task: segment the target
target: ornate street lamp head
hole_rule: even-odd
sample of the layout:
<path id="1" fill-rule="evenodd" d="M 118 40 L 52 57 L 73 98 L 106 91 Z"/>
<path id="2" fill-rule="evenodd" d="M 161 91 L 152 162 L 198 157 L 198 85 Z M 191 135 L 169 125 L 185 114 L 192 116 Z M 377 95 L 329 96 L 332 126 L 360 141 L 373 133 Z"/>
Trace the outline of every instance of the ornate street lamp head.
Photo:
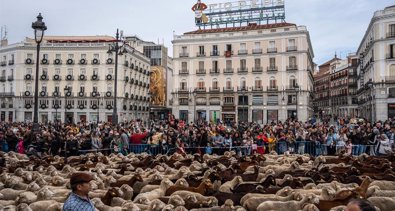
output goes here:
<path id="1" fill-rule="evenodd" d="M 37 21 L 32 23 L 32 27 L 34 30 L 35 36 L 35 40 L 37 44 L 41 43 L 42 40 L 44 35 L 44 32 L 47 28 L 45 24 L 45 22 L 42 22 L 43 16 L 42 18 L 41 13 L 39 13 L 39 15 L 37 17 Z"/>

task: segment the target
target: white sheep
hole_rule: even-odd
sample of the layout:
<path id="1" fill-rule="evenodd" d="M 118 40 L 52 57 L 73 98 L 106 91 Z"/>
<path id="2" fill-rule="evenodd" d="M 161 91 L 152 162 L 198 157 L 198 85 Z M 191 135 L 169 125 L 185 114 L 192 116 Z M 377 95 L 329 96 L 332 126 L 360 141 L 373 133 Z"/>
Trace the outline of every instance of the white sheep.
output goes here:
<path id="1" fill-rule="evenodd" d="M 381 190 L 378 186 L 374 185 L 376 186 L 370 186 L 367 191 L 367 196 L 369 197 L 371 196 L 380 197 L 378 196 L 383 197 L 395 197 L 395 191 L 393 190 Z"/>
<path id="2" fill-rule="evenodd" d="M 346 210 L 346 206 L 344 205 L 339 205 L 341 206 L 337 206 L 330 209 L 330 211 L 345 211 Z"/>
<path id="3" fill-rule="evenodd" d="M 24 192 L 24 190 L 15 190 L 10 188 L 6 188 L 1 190 L 0 191 L 0 192 L 3 196 L 3 200 L 15 200 L 20 193 Z"/>
<path id="4" fill-rule="evenodd" d="M 267 201 L 262 203 L 258 206 L 257 211 L 275 210 L 282 211 L 295 210 L 299 210 L 303 209 L 303 205 L 308 204 L 306 203 L 317 204 L 319 203 L 319 198 L 315 195 L 310 193 L 304 196 L 303 196 L 302 200 L 298 201 L 289 201 L 285 202 L 279 201 Z"/>
<path id="5" fill-rule="evenodd" d="M 241 176 L 237 176 L 235 177 L 230 181 L 228 181 L 223 184 L 219 187 L 219 191 L 221 192 L 228 193 L 232 193 L 232 191 L 231 191 L 236 185 L 241 183 L 242 181 L 243 183 L 243 180 Z"/>
<path id="6" fill-rule="evenodd" d="M 256 197 L 250 198 L 243 203 L 242 205 L 249 210 L 256 210 L 259 205 L 264 202 L 273 201 L 281 201 L 283 202 L 293 200 L 299 200 L 302 198 L 301 194 L 297 193 L 293 192 L 295 193 L 292 193 L 288 196 L 284 197 L 280 196 L 276 196 L 272 198 L 266 197 Z"/>
<path id="7" fill-rule="evenodd" d="M 131 187 L 127 184 L 123 184 L 120 188 L 121 191 L 123 192 L 122 197 L 123 199 L 127 200 L 131 200 L 133 196 L 134 192 L 133 188 Z"/>
<path id="8" fill-rule="evenodd" d="M 178 195 L 171 195 L 169 198 L 168 204 L 174 205 L 176 207 L 180 206 L 184 206 L 185 205 L 185 201 Z"/>
<path id="9" fill-rule="evenodd" d="M 17 204 L 26 203 L 26 204 L 30 204 L 37 201 L 37 195 L 34 193 L 29 191 L 25 191 L 27 192 L 20 193 L 16 199 Z"/>
<path id="10" fill-rule="evenodd" d="M 156 199 L 152 201 L 149 206 L 148 210 L 151 211 L 160 211 L 167 205 L 161 201 L 162 200 Z"/>
<path id="11" fill-rule="evenodd" d="M 50 206 L 54 204 L 55 204 L 59 203 L 53 200 L 46 200 L 44 201 L 38 201 L 30 204 L 29 207 L 34 211 L 41 211 L 45 210 Z"/>
<path id="12" fill-rule="evenodd" d="M 156 189 L 149 192 L 143 193 L 138 194 L 134 200 L 135 203 L 139 198 L 144 197 L 145 197 L 151 201 L 160 197 L 164 196 L 166 191 L 172 184 L 172 183 L 169 179 L 165 179 L 161 181 L 160 187 Z"/>
<path id="13" fill-rule="evenodd" d="M 371 197 L 367 199 L 369 201 L 375 206 L 379 208 L 379 209 L 384 211 L 395 210 L 395 198 L 393 197 Z"/>
<path id="14" fill-rule="evenodd" d="M 395 181 L 388 181 L 380 180 L 376 180 L 371 183 L 370 183 L 369 187 L 373 186 L 377 186 L 382 190 L 395 190 Z"/>
<path id="15" fill-rule="evenodd" d="M 196 201 L 207 206 L 218 206 L 218 200 L 214 197 L 207 197 L 202 195 L 198 193 L 187 191 L 177 191 L 173 193 L 172 192 L 171 196 L 175 195 L 179 195 L 185 202 L 194 198 L 196 198 Z"/>

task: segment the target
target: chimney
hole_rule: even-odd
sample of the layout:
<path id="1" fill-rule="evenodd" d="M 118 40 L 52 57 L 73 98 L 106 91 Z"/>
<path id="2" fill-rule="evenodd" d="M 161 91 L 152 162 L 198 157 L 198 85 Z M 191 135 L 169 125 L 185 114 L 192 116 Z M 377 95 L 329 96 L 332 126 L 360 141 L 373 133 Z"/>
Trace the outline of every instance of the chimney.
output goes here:
<path id="1" fill-rule="evenodd" d="M 8 40 L 6 39 L 2 39 L 0 45 L 0 47 L 4 47 L 8 46 Z"/>

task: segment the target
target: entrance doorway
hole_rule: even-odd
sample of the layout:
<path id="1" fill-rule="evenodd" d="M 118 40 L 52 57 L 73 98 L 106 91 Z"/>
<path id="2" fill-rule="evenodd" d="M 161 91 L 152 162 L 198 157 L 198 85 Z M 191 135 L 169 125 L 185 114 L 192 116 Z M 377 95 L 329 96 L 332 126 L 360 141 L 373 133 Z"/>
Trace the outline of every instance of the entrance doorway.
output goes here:
<path id="1" fill-rule="evenodd" d="M 68 124 L 74 123 L 74 119 L 73 118 L 74 114 L 71 112 L 67 112 L 65 115 L 65 123 Z"/>

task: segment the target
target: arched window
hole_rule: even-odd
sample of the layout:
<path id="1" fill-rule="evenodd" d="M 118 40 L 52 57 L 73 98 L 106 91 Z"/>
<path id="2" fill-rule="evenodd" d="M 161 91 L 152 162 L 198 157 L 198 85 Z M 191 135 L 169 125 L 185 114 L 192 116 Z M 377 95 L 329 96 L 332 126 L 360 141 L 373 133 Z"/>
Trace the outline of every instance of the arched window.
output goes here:
<path id="1" fill-rule="evenodd" d="M 256 88 L 261 88 L 262 86 L 262 81 L 260 77 L 256 77 L 254 81 L 255 87 Z"/>
<path id="2" fill-rule="evenodd" d="M 290 56 L 289 59 L 289 66 L 292 67 L 296 67 L 297 63 L 296 62 L 296 57 L 294 56 Z"/>
<path id="3" fill-rule="evenodd" d="M 204 89 L 205 87 L 204 79 L 202 78 L 200 78 L 197 85 L 198 89 Z"/>
<path id="4" fill-rule="evenodd" d="M 183 90 L 187 90 L 188 85 L 187 87 L 187 81 L 184 79 L 183 79 L 180 84 L 180 89 Z"/>
<path id="5" fill-rule="evenodd" d="M 215 77 L 212 81 L 212 88 L 214 89 L 218 89 L 218 81 Z"/>
<path id="6" fill-rule="evenodd" d="M 232 83 L 231 78 L 227 78 L 226 81 L 226 89 L 228 90 L 232 89 Z"/>
<path id="7" fill-rule="evenodd" d="M 269 85 L 271 89 L 272 87 L 272 89 L 277 87 L 277 85 L 276 80 L 274 76 L 272 76 L 271 78 L 270 76 Z"/>
<path id="8" fill-rule="evenodd" d="M 246 89 L 247 88 L 246 85 L 246 80 L 243 76 L 240 80 L 240 86 L 242 89 Z"/>
<path id="9" fill-rule="evenodd" d="M 297 81 L 295 76 L 291 75 L 289 79 L 289 84 L 290 88 L 292 88 L 296 87 Z"/>

